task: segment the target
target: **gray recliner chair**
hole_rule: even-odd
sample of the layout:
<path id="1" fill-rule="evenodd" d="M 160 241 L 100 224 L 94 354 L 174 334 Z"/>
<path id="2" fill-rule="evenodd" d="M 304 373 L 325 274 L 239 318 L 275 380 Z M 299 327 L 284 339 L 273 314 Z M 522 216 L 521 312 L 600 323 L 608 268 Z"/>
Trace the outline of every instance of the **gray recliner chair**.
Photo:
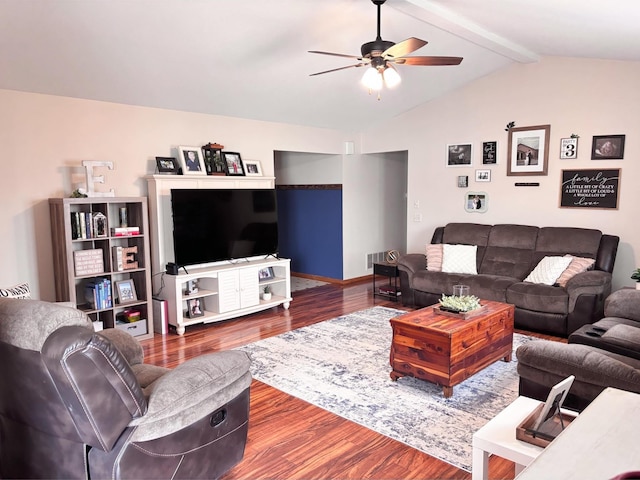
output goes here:
<path id="1" fill-rule="evenodd" d="M 89 318 L 77 309 L 35 300 L 0 299 L 0 363 L 4 367 L 0 379 L 0 478 L 82 478 L 101 479 L 219 478 L 243 458 L 248 429 L 249 393 L 251 380 L 249 356 L 237 350 L 204 355 L 188 361 L 171 370 L 143 363 L 143 350 L 135 339 L 122 330 L 110 329 L 96 333 Z"/>

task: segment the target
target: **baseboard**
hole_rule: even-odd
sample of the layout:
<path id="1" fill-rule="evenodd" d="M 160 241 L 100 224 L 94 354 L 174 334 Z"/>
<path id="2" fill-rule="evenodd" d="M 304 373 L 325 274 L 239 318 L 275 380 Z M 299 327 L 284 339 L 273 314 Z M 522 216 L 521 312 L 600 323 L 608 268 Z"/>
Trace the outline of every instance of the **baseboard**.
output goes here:
<path id="1" fill-rule="evenodd" d="M 291 272 L 291 276 L 325 282 L 334 284 L 339 285 L 349 285 L 362 282 L 363 280 L 371 281 L 371 276 L 369 275 L 358 277 L 351 279 L 344 280 L 321 276 L 302 273 L 295 272 Z"/>

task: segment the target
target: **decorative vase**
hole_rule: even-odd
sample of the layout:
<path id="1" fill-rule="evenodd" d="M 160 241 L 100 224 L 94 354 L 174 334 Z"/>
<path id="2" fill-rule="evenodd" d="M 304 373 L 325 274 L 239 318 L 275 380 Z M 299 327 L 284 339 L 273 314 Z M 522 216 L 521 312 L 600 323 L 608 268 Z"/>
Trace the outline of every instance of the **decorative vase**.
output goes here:
<path id="1" fill-rule="evenodd" d="M 263 293 L 262 296 L 263 300 L 267 301 L 271 300 L 272 294 L 270 293 Z"/>

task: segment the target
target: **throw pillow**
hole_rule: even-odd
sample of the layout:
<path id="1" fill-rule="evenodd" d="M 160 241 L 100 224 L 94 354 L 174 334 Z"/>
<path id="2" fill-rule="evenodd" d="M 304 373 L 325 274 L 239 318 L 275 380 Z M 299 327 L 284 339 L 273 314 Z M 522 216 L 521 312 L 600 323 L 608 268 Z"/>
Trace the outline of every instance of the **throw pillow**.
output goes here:
<path id="1" fill-rule="evenodd" d="M 528 282 L 549 285 L 553 285 L 571 262 L 572 257 L 548 256 L 543 258 L 529 275 L 523 281 Z"/>
<path id="2" fill-rule="evenodd" d="M 26 283 L 19 284 L 9 287 L 4 288 L 0 288 L 0 298 L 9 298 L 26 299 L 30 299 L 31 297 L 30 287 L 28 282 L 24 282 Z"/>
<path id="3" fill-rule="evenodd" d="M 562 287 L 566 287 L 567 282 L 572 278 L 579 273 L 585 272 L 593 267 L 595 263 L 595 259 L 586 258 L 582 257 L 573 257 L 569 255 L 565 255 L 572 258 L 571 262 L 568 266 L 562 273 L 556 282 Z"/>
<path id="4" fill-rule="evenodd" d="M 443 244 L 443 255 L 442 272 L 453 273 L 477 274 L 476 260 L 477 250 L 477 245 L 461 245 Z"/>
<path id="5" fill-rule="evenodd" d="M 438 271 L 438 272 L 442 270 L 443 248 L 443 244 L 428 244 L 426 247 L 426 253 L 427 265 L 426 269 L 430 271 Z"/>

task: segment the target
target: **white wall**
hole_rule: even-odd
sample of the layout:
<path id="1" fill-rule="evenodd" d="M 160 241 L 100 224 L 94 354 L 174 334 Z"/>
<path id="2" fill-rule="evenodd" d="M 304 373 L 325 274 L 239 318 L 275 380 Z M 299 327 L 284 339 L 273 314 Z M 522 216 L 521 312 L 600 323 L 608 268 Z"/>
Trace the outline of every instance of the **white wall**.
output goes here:
<path id="1" fill-rule="evenodd" d="M 0 143 L 2 154 L 0 180 L 0 223 L 3 227 L 0 243 L 2 258 L 0 273 L 0 286 L 5 287 L 24 281 L 31 283 L 34 298 L 54 300 L 53 268 L 50 232 L 48 198 L 68 196 L 72 189 L 72 172 L 82 173 L 81 160 L 114 161 L 114 171 L 104 171 L 107 188 L 114 188 L 116 195 L 147 196 L 145 175 L 153 173 L 156 156 L 173 156 L 178 145 L 200 146 L 210 142 L 222 143 L 228 150 L 240 152 L 244 159 L 261 161 L 264 175 L 273 176 L 273 151 L 280 150 L 342 153 L 344 142 L 352 137 L 337 131 L 175 111 L 146 108 L 69 98 L 0 90 Z"/>
<path id="2" fill-rule="evenodd" d="M 346 280 L 371 274 L 373 270 L 367 269 L 366 254 L 398 249 L 404 252 L 406 244 L 406 199 L 407 177 L 407 152 L 386 152 L 374 154 L 345 155 L 343 167 L 344 176 L 343 191 L 343 275 Z"/>
<path id="3" fill-rule="evenodd" d="M 330 155 L 318 153 L 300 152 L 280 152 L 275 152 L 276 181 L 276 185 L 305 185 L 338 184 L 342 184 L 342 155 Z"/>
<path id="4" fill-rule="evenodd" d="M 640 238 L 638 234 L 636 182 L 640 177 L 640 62 L 628 62 L 549 57 L 536 64 L 516 64 L 409 112 L 380 127 L 363 133 L 361 148 L 364 153 L 405 149 L 409 150 L 408 221 L 408 251 L 422 251 L 437 226 L 456 221 L 470 221 L 489 224 L 502 223 L 519 223 L 543 226 L 569 226 L 593 228 L 621 237 L 614 275 L 614 288 L 635 283 L 628 277 L 640 264 Z M 619 210 L 559 208 L 561 170 L 575 168 L 621 168 Z M 507 135 L 505 128 L 509 121 L 515 121 L 517 127 L 551 124 L 548 176 L 531 177 L 506 176 Z M 592 135 L 626 134 L 624 160 L 590 160 Z M 473 166 L 469 168 L 445 168 L 445 144 L 469 142 L 474 146 Z M 475 169 L 482 168 L 480 148 L 482 141 L 499 141 L 498 165 L 492 166 L 492 182 L 475 183 Z M 483 214 L 466 212 L 463 207 L 464 193 L 472 190 L 482 190 L 489 194 L 489 210 Z M 580 135 L 577 160 L 559 160 L 560 139 L 573 133 Z M 457 175 L 470 175 L 469 189 L 457 188 Z M 540 187 L 515 187 L 514 182 L 540 182 Z M 414 213 L 422 213 L 424 221 L 420 223 L 411 222 Z M 416 200 L 420 202 L 420 209 L 412 208 Z"/>

